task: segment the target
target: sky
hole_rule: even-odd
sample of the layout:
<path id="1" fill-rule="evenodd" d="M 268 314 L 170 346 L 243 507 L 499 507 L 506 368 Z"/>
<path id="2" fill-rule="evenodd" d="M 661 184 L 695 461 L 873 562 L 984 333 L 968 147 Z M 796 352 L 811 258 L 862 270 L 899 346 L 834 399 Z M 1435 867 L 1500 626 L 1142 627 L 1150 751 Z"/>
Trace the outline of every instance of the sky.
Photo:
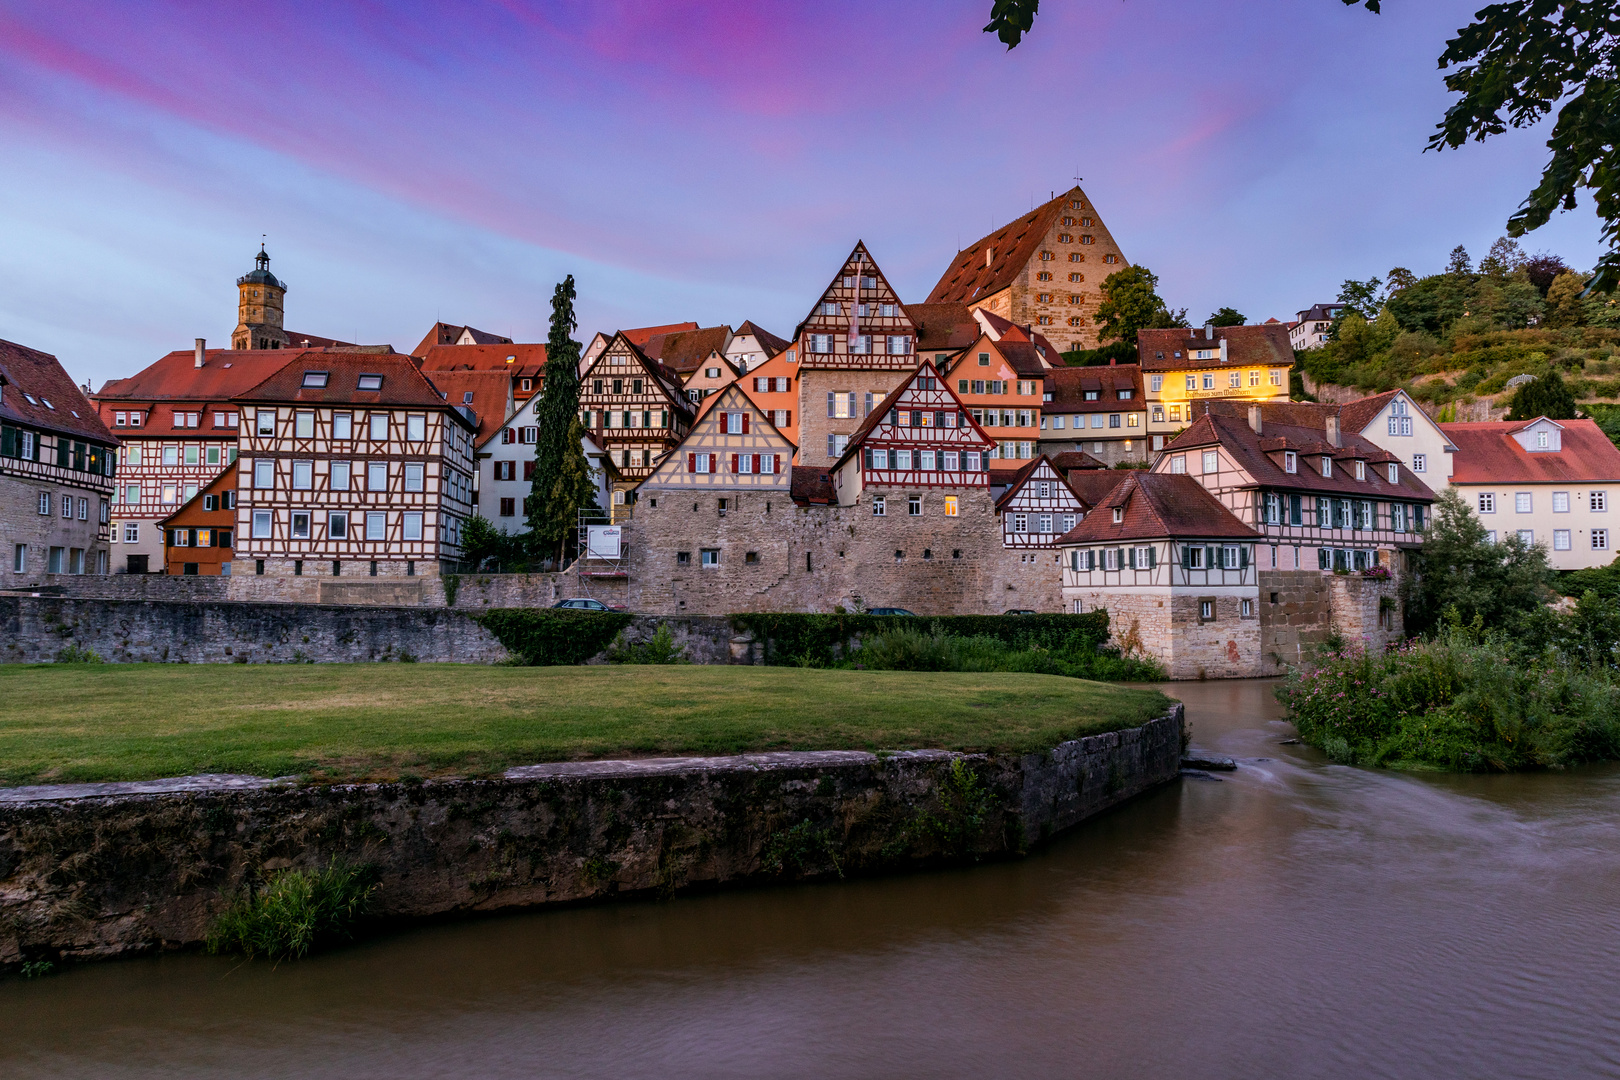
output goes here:
<path id="1" fill-rule="evenodd" d="M 554 283 L 575 276 L 581 333 L 688 320 L 736 326 L 747 318 L 786 337 L 861 238 L 906 301 L 922 301 L 958 249 L 1073 184 L 1077 176 L 1128 259 L 1159 274 L 1161 295 L 1196 321 L 1225 304 L 1260 322 L 1335 297 L 1343 279 L 1440 270 L 1457 243 L 1480 257 L 1538 178 L 1547 126 L 1436 154 L 1422 149 L 1450 99 L 1434 60 L 1479 0 L 1385 0 L 1382 16 L 1326 0 L 1046 0 L 1032 34 L 1012 52 L 982 30 L 991 0 L 656 0 L 254 3 L 0 0 L 0 337 L 54 353 L 81 383 L 127 376 L 199 336 L 224 347 L 235 324 L 235 285 L 265 237 L 273 271 L 286 282 L 289 330 L 411 349 L 437 319 L 543 342 Z M 1597 221 L 1586 204 L 1524 239 L 1585 269 L 1599 256 Z"/>

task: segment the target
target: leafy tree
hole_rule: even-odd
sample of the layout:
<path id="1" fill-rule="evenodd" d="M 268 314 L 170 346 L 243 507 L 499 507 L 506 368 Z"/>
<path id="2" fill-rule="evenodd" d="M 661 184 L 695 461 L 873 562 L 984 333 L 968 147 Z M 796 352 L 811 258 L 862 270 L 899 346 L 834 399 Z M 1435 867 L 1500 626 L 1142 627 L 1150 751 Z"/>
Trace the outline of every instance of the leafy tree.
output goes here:
<path id="1" fill-rule="evenodd" d="M 1543 545 L 1527 545 L 1511 532 L 1495 543 L 1456 488 L 1449 487 L 1436 498 L 1433 516 L 1417 559 L 1417 571 L 1406 580 L 1406 628 L 1410 634 L 1426 633 L 1438 626 L 1449 608 L 1465 626 L 1479 618 L 1485 628 L 1512 630 L 1538 610 L 1548 596 L 1553 574 Z"/>
<path id="2" fill-rule="evenodd" d="M 1511 402 L 1508 420 L 1530 420 L 1543 416 L 1556 420 L 1575 419 L 1575 400 L 1574 395 L 1557 371 L 1553 371 L 1519 387 Z"/>
<path id="3" fill-rule="evenodd" d="M 1554 281 L 1559 276 L 1572 270 L 1560 256 L 1543 252 L 1524 261 L 1523 267 L 1529 279 L 1545 297 Z"/>
<path id="4" fill-rule="evenodd" d="M 1585 308 L 1581 298 L 1585 288 L 1585 277 L 1570 271 L 1565 271 L 1555 278 L 1546 292 L 1546 302 L 1547 322 L 1553 327 L 1576 327 L 1584 322 Z"/>
<path id="5" fill-rule="evenodd" d="M 1224 306 L 1213 313 L 1205 320 L 1206 324 L 1218 327 L 1233 326 L 1242 326 L 1248 324 L 1245 316 L 1230 306 Z"/>
<path id="6" fill-rule="evenodd" d="M 1396 267 L 1391 269 L 1387 277 L 1386 296 L 1392 296 L 1416 284 L 1418 280 L 1415 274 L 1407 268 L 1401 267 Z"/>
<path id="7" fill-rule="evenodd" d="M 1138 358 L 1137 346 L 1121 341 L 1112 341 L 1094 350 L 1073 350 L 1061 354 L 1066 364 L 1072 366 L 1105 365 L 1112 363 L 1135 363 Z"/>
<path id="8" fill-rule="evenodd" d="M 1492 245 L 1487 255 L 1479 264 L 1479 272 L 1484 275 L 1496 277 L 1506 277 L 1521 268 L 1527 260 L 1517 241 L 1506 237 L 1499 237 Z"/>
<path id="9" fill-rule="evenodd" d="M 580 344 L 570 337 L 578 326 L 573 307 L 577 291 L 571 274 L 554 291 L 541 398 L 536 408 L 538 435 L 530 494 L 525 499 L 524 510 L 534 542 L 545 550 L 555 547 L 557 563 L 561 567 L 566 540 L 577 527 L 577 511 L 586 504 L 593 489 L 581 442 L 583 432 L 579 420 L 579 376 Z"/>
<path id="10" fill-rule="evenodd" d="M 1097 309 L 1100 337 L 1103 341 L 1118 340 L 1134 346 L 1140 329 L 1187 326 L 1185 309 L 1172 313 L 1156 292 L 1158 277 L 1145 267 L 1133 265 L 1108 276 L 1101 285 L 1103 300 Z"/>
<path id="11" fill-rule="evenodd" d="M 1379 297 L 1380 278 L 1372 277 L 1364 282 L 1348 279 L 1344 281 L 1338 296 L 1338 301 L 1368 320 L 1374 319 L 1380 306 Z"/>

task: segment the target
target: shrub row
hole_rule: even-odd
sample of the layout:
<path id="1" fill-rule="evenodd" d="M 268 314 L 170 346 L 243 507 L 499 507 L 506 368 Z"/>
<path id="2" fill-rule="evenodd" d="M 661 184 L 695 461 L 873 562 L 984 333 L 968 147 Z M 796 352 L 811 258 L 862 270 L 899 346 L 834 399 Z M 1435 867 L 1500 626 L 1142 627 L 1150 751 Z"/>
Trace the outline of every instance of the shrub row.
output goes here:
<path id="1" fill-rule="evenodd" d="M 595 612 L 566 609 L 514 609 L 492 609 L 473 618 L 491 633 L 516 658 L 524 664 L 540 666 L 579 664 L 605 650 L 631 621 L 630 614 L 614 612 Z"/>
<path id="2" fill-rule="evenodd" d="M 770 613 L 733 615 L 733 627 L 753 633 L 763 644 L 764 663 L 778 665 L 813 663 L 829 664 L 848 654 L 856 640 L 887 631 L 928 628 L 933 632 L 956 637 L 990 637 L 1014 647 L 1062 648 L 1068 651 L 1094 651 L 1108 639 L 1109 625 L 1106 610 L 1078 614 L 1036 615 L 1023 616 L 985 615 L 949 616 L 925 619 L 908 616 L 880 616 L 848 613 L 830 614 Z"/>

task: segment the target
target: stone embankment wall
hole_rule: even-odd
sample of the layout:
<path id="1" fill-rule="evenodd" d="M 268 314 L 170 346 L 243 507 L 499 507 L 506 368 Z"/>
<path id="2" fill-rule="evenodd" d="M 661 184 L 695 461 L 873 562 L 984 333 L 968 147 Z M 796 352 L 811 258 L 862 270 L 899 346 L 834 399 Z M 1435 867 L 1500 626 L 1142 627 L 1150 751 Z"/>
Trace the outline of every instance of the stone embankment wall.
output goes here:
<path id="1" fill-rule="evenodd" d="M 1379 653 L 1389 644 L 1404 640 L 1404 625 L 1399 597 L 1399 577 L 1381 581 L 1353 575 L 1326 574 L 1315 570 L 1270 570 L 1259 573 L 1259 608 L 1260 617 L 1259 670 L 1255 674 L 1276 675 L 1307 660 L 1313 650 L 1337 631 L 1346 641 Z"/>
<path id="2" fill-rule="evenodd" d="M 85 959 L 197 945 L 227 899 L 261 883 L 277 868 L 322 868 L 335 859 L 372 864 L 381 874 L 375 914 L 396 920 L 675 892 L 770 880 L 829 879 L 1020 855 L 1042 840 L 1178 775 L 1184 719 L 1179 704 L 1169 714 L 1138 728 L 1066 742 L 1045 754 L 988 757 L 939 751 L 784 753 L 715 758 L 562 763 L 513 769 L 500 780 L 340 786 L 277 787 L 244 780 L 199 790 L 112 794 L 41 788 L 0 790 L 0 966 L 36 960 Z"/>

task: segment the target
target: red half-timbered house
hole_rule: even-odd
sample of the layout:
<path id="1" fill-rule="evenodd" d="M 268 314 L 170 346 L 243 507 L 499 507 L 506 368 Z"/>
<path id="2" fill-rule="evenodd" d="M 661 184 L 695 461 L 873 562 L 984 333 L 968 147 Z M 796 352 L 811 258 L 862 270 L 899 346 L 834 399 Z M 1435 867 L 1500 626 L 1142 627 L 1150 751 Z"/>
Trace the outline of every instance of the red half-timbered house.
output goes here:
<path id="1" fill-rule="evenodd" d="M 646 478 L 691 429 L 693 416 L 678 375 L 644 353 L 621 331 L 582 372 L 580 397 L 581 421 L 596 443 L 607 451 L 619 474 L 614 497 L 615 504 L 621 502 L 624 492 Z"/>

